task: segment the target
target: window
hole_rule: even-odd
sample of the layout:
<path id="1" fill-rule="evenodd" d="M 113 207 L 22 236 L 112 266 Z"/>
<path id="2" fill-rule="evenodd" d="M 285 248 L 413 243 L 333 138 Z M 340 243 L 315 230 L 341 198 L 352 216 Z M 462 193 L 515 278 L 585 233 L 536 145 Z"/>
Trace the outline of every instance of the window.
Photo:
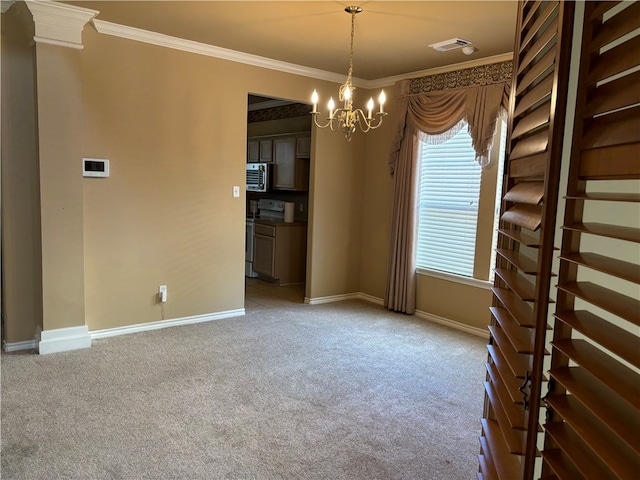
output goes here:
<path id="1" fill-rule="evenodd" d="M 467 125 L 465 121 L 463 127 L 455 136 L 445 142 L 437 145 L 431 145 L 421 140 L 418 155 L 420 164 L 419 173 L 419 199 L 418 222 L 417 262 L 418 267 L 440 271 L 469 277 L 473 277 L 478 212 L 482 167 L 476 163 L 472 140 L 467 131 Z"/>
<path id="2" fill-rule="evenodd" d="M 505 149 L 506 123 L 502 122 L 494 141 L 495 149 L 491 153 L 491 161 L 495 164 L 484 171 L 476 162 L 467 123 L 463 121 L 461 130 L 446 142 L 436 145 L 421 140 L 418 153 L 419 173 L 417 248 L 417 264 L 419 268 L 472 278 L 491 279 L 492 275 L 486 260 L 482 261 L 482 272 L 474 272 L 477 254 L 491 256 L 491 266 L 493 265 L 496 233 L 499 217 L 499 195 L 493 200 L 496 188 L 500 193 Z M 489 243 L 491 239 L 487 229 L 478 229 L 481 190 L 484 203 L 483 212 L 480 216 L 482 222 L 493 221 L 493 242 Z M 483 231 L 486 238 L 477 239 L 477 231 Z M 492 213 L 488 202 L 496 208 Z M 483 178 L 488 181 L 486 185 L 482 185 Z"/>

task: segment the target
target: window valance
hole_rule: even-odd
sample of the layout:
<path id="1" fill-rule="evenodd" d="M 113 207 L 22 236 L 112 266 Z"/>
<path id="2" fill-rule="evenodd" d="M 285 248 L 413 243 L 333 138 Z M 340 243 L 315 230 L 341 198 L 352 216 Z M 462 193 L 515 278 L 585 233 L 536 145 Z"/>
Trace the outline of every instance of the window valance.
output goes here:
<path id="1" fill-rule="evenodd" d="M 428 140 L 432 143 L 442 143 L 458 132 L 452 130 L 463 118 L 469 125 L 469 132 L 473 140 L 473 146 L 476 152 L 476 161 L 483 166 L 489 163 L 489 152 L 496 129 L 497 122 L 502 112 L 508 109 L 510 85 L 506 80 L 489 85 L 473 86 L 450 90 L 436 91 L 411 95 L 411 80 L 405 80 L 397 83 L 395 87 L 394 118 L 394 130 L 389 163 L 391 174 L 393 175 L 400 152 L 401 143 L 405 137 L 430 135 L 435 137 Z"/>

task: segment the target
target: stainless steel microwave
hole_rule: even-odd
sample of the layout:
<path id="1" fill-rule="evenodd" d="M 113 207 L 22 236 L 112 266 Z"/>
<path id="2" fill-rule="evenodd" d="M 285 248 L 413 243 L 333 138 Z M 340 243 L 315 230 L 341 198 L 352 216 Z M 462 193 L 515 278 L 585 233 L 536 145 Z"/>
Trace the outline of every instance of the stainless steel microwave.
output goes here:
<path id="1" fill-rule="evenodd" d="M 269 183 L 269 176 L 270 164 L 266 163 L 246 163 L 246 190 L 256 192 L 267 192 Z"/>

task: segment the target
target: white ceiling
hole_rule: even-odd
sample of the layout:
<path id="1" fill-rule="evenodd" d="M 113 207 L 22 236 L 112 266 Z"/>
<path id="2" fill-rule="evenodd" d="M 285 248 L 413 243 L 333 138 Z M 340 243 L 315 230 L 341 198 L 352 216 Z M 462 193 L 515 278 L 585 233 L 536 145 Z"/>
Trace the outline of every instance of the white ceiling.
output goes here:
<path id="1" fill-rule="evenodd" d="M 130 26 L 272 59 L 345 75 L 348 69 L 351 16 L 343 10 L 347 5 L 359 5 L 364 11 L 356 15 L 354 47 L 354 77 L 369 80 L 376 80 L 507 53 L 513 51 L 517 5 L 515 1 L 364 1 L 358 2 L 346 1 L 122 1 L 73 1 L 65 2 L 100 11 L 98 19 Z M 472 42 L 478 51 L 468 57 L 460 49 L 443 53 L 434 51 L 428 45 L 458 36 Z"/>

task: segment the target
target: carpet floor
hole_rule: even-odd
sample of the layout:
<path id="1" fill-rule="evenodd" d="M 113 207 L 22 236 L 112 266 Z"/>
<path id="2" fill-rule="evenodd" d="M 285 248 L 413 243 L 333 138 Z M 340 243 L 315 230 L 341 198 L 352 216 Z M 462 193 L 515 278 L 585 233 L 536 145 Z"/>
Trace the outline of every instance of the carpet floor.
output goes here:
<path id="1" fill-rule="evenodd" d="M 303 304 L 300 289 L 275 287 L 252 280 L 247 286 L 246 316 L 95 340 L 90 349 L 42 356 L 28 353 L 2 355 L 1 411 L 2 479 L 325 479 L 329 480 L 392 479 L 462 480 L 476 478 L 486 350 L 483 339 L 357 300 L 311 306 Z"/>

